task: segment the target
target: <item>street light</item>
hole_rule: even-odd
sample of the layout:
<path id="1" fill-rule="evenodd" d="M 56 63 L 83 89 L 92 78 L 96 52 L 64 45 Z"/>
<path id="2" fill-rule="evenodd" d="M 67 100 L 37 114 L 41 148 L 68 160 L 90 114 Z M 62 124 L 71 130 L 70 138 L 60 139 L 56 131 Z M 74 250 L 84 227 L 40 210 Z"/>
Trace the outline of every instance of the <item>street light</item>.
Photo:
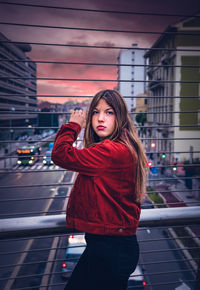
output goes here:
<path id="1" fill-rule="evenodd" d="M 156 146 L 155 142 L 151 142 L 151 146 L 150 144 L 151 149 L 154 149 Z"/>

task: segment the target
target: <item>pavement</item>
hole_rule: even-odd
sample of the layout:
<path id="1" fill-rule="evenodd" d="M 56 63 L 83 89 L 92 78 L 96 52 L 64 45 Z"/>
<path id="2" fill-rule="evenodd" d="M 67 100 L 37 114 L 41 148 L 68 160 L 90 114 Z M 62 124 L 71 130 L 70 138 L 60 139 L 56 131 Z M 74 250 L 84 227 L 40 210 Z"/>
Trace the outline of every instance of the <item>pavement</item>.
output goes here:
<path id="1" fill-rule="evenodd" d="M 187 189 L 183 180 L 176 176 L 175 175 L 176 181 L 174 184 L 167 184 L 167 180 L 163 180 L 163 182 L 158 184 L 156 187 L 156 189 L 159 193 L 164 199 L 168 207 L 179 207 L 196 206 L 200 206 L 200 199 L 198 199 L 192 194 L 191 190 Z M 191 226 L 189 227 L 192 232 L 199 242 L 200 245 L 200 226 L 198 225 L 194 225 L 196 226 Z"/>

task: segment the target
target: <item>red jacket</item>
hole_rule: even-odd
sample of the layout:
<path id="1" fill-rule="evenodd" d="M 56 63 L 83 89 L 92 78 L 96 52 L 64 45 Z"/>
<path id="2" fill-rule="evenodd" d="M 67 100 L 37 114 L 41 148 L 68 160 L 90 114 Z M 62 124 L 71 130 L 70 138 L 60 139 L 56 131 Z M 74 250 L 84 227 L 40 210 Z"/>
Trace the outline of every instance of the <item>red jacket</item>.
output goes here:
<path id="1" fill-rule="evenodd" d="M 79 172 L 68 201 L 66 221 L 67 228 L 75 229 L 84 232 L 103 235 L 122 235 L 126 236 L 135 234 L 138 226 L 141 208 L 139 204 L 134 202 L 135 198 L 134 190 L 137 161 L 137 155 L 132 159 L 129 149 L 125 145 L 115 141 L 105 140 L 88 148 L 80 149 L 73 147 L 73 143 L 76 139 L 81 130 L 80 125 L 74 122 L 70 122 L 61 126 L 56 136 L 52 153 L 52 159 L 55 164 L 63 168 L 73 171 Z"/>

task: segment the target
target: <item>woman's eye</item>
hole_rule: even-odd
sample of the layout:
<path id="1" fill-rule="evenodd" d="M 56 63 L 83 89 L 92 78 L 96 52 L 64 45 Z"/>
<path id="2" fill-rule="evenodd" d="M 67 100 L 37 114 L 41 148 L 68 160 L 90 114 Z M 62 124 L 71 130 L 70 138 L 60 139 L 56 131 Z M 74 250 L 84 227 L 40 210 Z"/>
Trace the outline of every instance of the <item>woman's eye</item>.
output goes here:
<path id="1" fill-rule="evenodd" d="M 115 113 L 111 111 L 108 111 L 107 114 L 112 115 Z"/>
<path id="2" fill-rule="evenodd" d="M 97 114 L 98 112 L 97 111 L 93 111 L 93 115 Z"/>

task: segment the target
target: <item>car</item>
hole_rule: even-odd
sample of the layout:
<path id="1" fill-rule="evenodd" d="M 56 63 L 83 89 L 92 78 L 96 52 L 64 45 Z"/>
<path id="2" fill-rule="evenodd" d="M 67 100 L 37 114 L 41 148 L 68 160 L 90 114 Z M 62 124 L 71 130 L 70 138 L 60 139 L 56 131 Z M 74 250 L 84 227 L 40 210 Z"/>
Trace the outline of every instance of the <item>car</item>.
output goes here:
<path id="1" fill-rule="evenodd" d="M 130 276 L 128 282 L 128 287 L 133 286 L 135 287 L 131 289 L 147 289 L 147 285 L 143 275 L 142 269 L 140 265 L 137 265 L 136 269 L 135 270 Z"/>
<path id="2" fill-rule="evenodd" d="M 84 235 L 70 235 L 68 238 L 68 243 L 67 248 L 65 254 L 65 259 L 62 264 L 62 277 L 66 279 L 69 279 L 71 275 L 71 274 L 74 269 L 76 265 L 86 246 Z"/>
<path id="3" fill-rule="evenodd" d="M 62 268 L 61 273 L 62 271 L 62 277 L 65 279 L 69 279 L 71 275 L 71 274 L 75 267 L 86 246 L 84 235 L 80 234 L 81 235 L 70 235 L 68 238 L 68 244 L 65 253 L 65 259 L 62 264 Z M 147 286 L 140 265 L 137 265 L 136 269 L 135 270 L 130 276 L 129 280 L 128 281 L 128 286 L 134 286 L 133 290 L 134 289 L 147 289 Z"/>
<path id="4" fill-rule="evenodd" d="M 43 164 L 46 165 L 52 165 L 53 163 L 52 159 L 51 161 L 51 156 L 52 150 L 48 150 L 48 152 L 47 150 L 44 157 L 43 155 Z"/>

